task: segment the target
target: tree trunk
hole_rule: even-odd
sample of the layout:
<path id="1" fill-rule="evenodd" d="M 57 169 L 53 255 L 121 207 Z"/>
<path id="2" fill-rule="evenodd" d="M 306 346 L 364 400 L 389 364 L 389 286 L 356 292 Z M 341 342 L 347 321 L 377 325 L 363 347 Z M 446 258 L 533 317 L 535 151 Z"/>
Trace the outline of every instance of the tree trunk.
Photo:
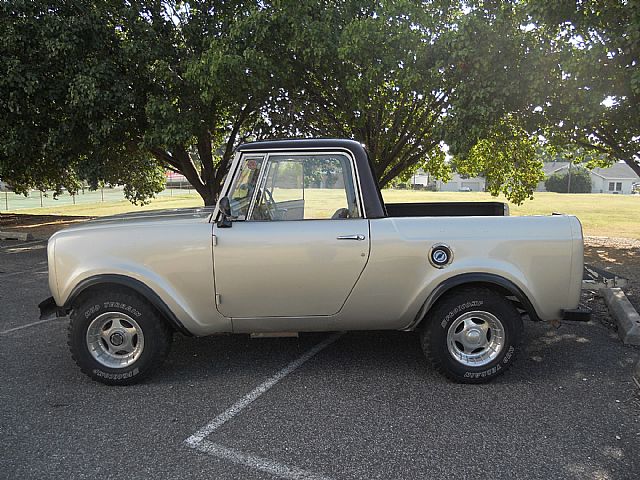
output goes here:
<path id="1" fill-rule="evenodd" d="M 216 192 L 210 191 L 209 190 L 203 195 L 201 195 L 203 199 L 205 207 L 206 206 L 213 206 L 216 204 L 217 198 L 219 191 L 214 191 Z"/>
<path id="2" fill-rule="evenodd" d="M 625 161 L 636 174 L 640 177 L 640 163 L 638 163 L 632 159 L 625 159 Z"/>
<path id="3" fill-rule="evenodd" d="M 228 161 L 223 160 L 220 164 L 217 169 L 213 166 L 213 160 L 210 154 L 206 157 L 207 145 L 205 141 L 201 140 L 199 155 L 204 154 L 204 158 L 200 158 L 205 168 L 199 173 L 195 167 L 186 149 L 182 147 L 175 147 L 173 153 L 160 148 L 152 148 L 151 153 L 163 164 L 172 170 L 182 174 L 198 193 L 201 197 L 205 206 L 210 206 L 215 205 L 223 183 L 224 178 L 224 174 L 228 168 Z M 210 143 L 208 147 L 210 151 Z"/>

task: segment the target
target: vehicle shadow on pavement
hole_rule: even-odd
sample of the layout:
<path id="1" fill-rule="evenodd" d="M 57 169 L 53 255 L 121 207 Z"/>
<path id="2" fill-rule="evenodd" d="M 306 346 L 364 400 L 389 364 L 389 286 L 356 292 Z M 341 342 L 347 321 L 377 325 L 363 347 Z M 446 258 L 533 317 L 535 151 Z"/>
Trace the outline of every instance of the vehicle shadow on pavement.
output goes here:
<path id="1" fill-rule="evenodd" d="M 629 349 L 620 343 L 615 333 L 593 320 L 587 323 L 562 323 L 558 329 L 545 323 L 525 322 L 525 340 L 516 363 L 507 373 L 497 379 L 496 383 L 548 383 L 554 381 L 562 382 L 572 378 L 582 380 L 586 374 L 596 374 L 620 367 L 629 370 L 633 363 L 634 349 Z M 251 339 L 247 336 L 239 335 L 192 338 L 176 335 L 172 351 L 165 365 L 148 382 L 177 383 L 207 380 L 223 375 L 242 375 L 245 369 L 261 369 L 268 364 L 273 368 L 272 374 L 325 338 L 327 334 L 301 334 L 300 338 L 273 338 Z M 435 372 L 422 353 L 417 333 L 408 332 L 349 332 L 319 355 L 307 368 L 334 369 L 336 357 L 341 361 L 340 369 L 358 372 L 365 377 L 373 372 L 388 374 L 400 373 L 413 376 L 414 381 L 455 385 Z"/>
<path id="2" fill-rule="evenodd" d="M 46 239 L 57 231 L 77 223 L 83 222 L 95 217 L 78 216 L 48 215 L 16 214 L 12 213 L 2 213 L 0 216 L 0 230 L 6 230 L 26 233 L 30 233 L 36 238 Z"/>

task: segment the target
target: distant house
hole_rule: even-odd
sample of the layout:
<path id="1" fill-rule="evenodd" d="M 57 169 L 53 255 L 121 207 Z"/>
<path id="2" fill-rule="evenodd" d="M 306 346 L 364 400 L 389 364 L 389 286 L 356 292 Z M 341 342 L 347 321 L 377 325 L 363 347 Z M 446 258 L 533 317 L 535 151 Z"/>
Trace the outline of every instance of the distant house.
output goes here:
<path id="1" fill-rule="evenodd" d="M 166 183 L 169 188 L 175 188 L 177 187 L 182 188 L 182 186 L 190 186 L 190 184 L 184 175 L 169 171 L 166 171 L 165 174 L 166 179 Z"/>
<path id="2" fill-rule="evenodd" d="M 1 179 L 0 182 L 0 192 L 8 191 L 10 190 L 8 184 L 4 182 Z"/>
<path id="3" fill-rule="evenodd" d="M 451 179 L 447 182 L 437 181 L 437 191 L 468 191 L 481 192 L 485 191 L 486 185 L 486 180 L 482 177 L 464 177 L 454 172 Z"/>
<path id="4" fill-rule="evenodd" d="M 436 180 L 428 174 L 420 170 L 419 169 L 411 179 L 412 185 L 424 188 L 428 188 L 439 191 L 449 191 L 453 192 L 462 191 L 476 191 L 480 192 L 485 191 L 486 182 L 483 177 L 473 177 L 465 178 L 457 173 L 453 173 L 451 180 L 447 182 Z"/>
<path id="5" fill-rule="evenodd" d="M 634 183 L 640 182 L 640 178 L 625 162 L 618 162 L 607 168 L 596 168 L 590 171 L 592 186 L 592 193 L 632 194 Z M 544 164 L 544 171 L 546 178 L 556 173 L 565 174 L 568 170 L 569 162 L 549 162 Z M 544 181 L 538 184 L 537 191 L 546 191 Z"/>

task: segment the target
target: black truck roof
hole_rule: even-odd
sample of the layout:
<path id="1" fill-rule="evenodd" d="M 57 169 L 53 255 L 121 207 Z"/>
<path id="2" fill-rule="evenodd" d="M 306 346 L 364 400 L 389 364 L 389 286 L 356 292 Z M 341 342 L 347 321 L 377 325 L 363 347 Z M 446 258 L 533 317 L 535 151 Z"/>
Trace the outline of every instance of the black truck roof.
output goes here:
<path id="1" fill-rule="evenodd" d="M 282 150 L 287 151 L 295 150 L 302 151 L 325 150 L 330 149 L 345 150 L 351 152 L 355 160 L 363 203 L 367 218 L 381 218 L 387 216 L 380 190 L 374 175 L 372 166 L 367 152 L 363 145 L 356 141 L 347 139 L 287 139 L 285 140 L 271 140 L 247 143 L 240 145 L 236 150 L 242 152 L 252 151 L 257 152 L 265 152 Z"/>

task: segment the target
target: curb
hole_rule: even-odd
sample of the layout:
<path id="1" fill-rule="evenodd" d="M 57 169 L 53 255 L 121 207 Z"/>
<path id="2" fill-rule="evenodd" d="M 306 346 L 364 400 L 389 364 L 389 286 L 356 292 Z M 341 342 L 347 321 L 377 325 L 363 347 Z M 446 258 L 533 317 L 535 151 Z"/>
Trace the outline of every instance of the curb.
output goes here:
<path id="1" fill-rule="evenodd" d="M 34 237 L 29 233 L 18 232 L 6 231 L 0 231 L 0 240 L 18 240 L 23 241 L 32 240 Z"/>
<path id="2" fill-rule="evenodd" d="M 618 325 L 618 333 L 624 344 L 636 345 L 640 345 L 640 316 L 633 306 L 629 301 L 621 288 L 605 288 L 602 291 L 606 303 L 611 313 L 616 320 Z"/>

